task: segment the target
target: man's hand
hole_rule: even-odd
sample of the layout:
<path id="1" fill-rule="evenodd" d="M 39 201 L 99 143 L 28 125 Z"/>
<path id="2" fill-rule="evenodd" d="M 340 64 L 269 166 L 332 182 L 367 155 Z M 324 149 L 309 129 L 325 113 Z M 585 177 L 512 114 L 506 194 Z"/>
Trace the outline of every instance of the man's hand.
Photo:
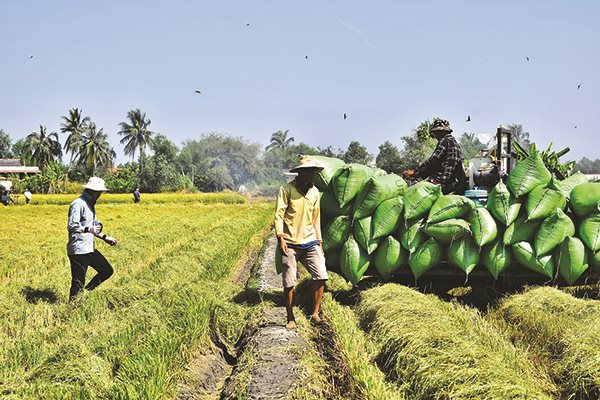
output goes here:
<path id="1" fill-rule="evenodd" d="M 105 236 L 103 240 L 108 244 L 112 246 L 116 245 L 118 243 L 116 239 L 112 237 L 108 236 Z"/>
<path id="2" fill-rule="evenodd" d="M 413 177 L 416 173 L 416 171 L 414 170 L 407 170 L 403 172 L 403 176 L 408 177 Z"/>
<path id="3" fill-rule="evenodd" d="M 279 244 L 281 250 L 287 257 L 288 253 L 288 248 L 283 236 L 278 236 Z"/>
<path id="4" fill-rule="evenodd" d="M 91 233 L 95 235 L 99 234 L 102 230 L 102 227 L 99 225 L 93 225 L 87 228 L 87 230 L 88 233 Z"/>

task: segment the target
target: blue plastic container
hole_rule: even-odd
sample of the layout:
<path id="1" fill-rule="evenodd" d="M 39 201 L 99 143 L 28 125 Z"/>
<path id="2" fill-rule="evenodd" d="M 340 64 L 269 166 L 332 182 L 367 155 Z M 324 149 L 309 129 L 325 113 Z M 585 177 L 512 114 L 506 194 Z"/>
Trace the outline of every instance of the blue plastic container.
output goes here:
<path id="1" fill-rule="evenodd" d="M 488 194 L 487 190 L 475 188 L 470 190 L 466 190 L 464 196 L 468 198 L 476 204 L 485 206 L 487 203 Z"/>

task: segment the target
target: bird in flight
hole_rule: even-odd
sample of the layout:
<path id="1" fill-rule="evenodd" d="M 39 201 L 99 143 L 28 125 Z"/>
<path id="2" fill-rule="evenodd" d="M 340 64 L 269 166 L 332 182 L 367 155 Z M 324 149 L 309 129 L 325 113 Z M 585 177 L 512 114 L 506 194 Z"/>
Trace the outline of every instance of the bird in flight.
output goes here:
<path id="1" fill-rule="evenodd" d="M 250 26 L 250 23 L 247 23 L 246 25 L 247 27 Z"/>
<path id="2" fill-rule="evenodd" d="M 581 86 L 581 84 L 578 84 L 577 89 L 579 90 Z"/>
<path id="3" fill-rule="evenodd" d="M 346 120 L 347 118 L 347 116 L 345 112 L 343 115 L 343 119 Z"/>
<path id="4" fill-rule="evenodd" d="M 469 114 L 466 121 L 469 122 L 471 121 L 471 118 Z"/>
<path id="5" fill-rule="evenodd" d="M 529 57 L 526 57 L 526 60 L 529 61 L 530 61 Z"/>
<path id="6" fill-rule="evenodd" d="M 35 56 L 32 55 L 28 58 L 31 59 Z"/>
<path id="7" fill-rule="evenodd" d="M 308 56 L 306 54 L 305 59 L 308 59 Z"/>
<path id="8" fill-rule="evenodd" d="M 202 91 L 198 90 L 193 91 L 198 94 L 201 94 L 201 92 Z"/>
<path id="9" fill-rule="evenodd" d="M 574 128 L 577 129 L 577 126 L 575 124 Z"/>

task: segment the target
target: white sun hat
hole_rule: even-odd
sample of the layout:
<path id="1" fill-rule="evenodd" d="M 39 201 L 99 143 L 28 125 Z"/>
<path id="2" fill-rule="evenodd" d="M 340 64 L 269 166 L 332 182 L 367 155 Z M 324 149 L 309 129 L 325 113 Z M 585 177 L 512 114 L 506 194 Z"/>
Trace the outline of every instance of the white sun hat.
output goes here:
<path id="1" fill-rule="evenodd" d="M 292 173 L 297 172 L 301 169 L 312 168 L 317 169 L 319 172 L 325 168 L 319 164 L 316 160 L 309 156 L 303 155 L 301 155 L 299 160 L 300 164 L 297 166 L 289 170 Z"/>
<path id="2" fill-rule="evenodd" d="M 100 192 L 104 192 L 108 191 L 108 190 L 105 185 L 105 181 L 102 179 L 98 177 L 90 177 L 86 185 L 83 186 L 84 189 L 87 189 Z"/>

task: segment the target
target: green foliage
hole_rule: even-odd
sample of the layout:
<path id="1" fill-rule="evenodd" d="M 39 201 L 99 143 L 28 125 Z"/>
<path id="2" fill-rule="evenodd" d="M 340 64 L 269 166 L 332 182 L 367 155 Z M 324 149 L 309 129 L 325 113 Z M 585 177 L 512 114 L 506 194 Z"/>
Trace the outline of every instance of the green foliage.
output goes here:
<path id="1" fill-rule="evenodd" d="M 373 157 L 368 151 L 366 147 L 362 145 L 357 141 L 351 141 L 347 149 L 342 158 L 344 162 L 349 163 L 356 163 L 366 165 L 370 165 L 373 161 Z"/>
<path id="2" fill-rule="evenodd" d="M 389 141 L 385 141 L 382 145 L 379 146 L 379 152 L 376 158 L 376 166 L 382 169 L 388 173 L 393 173 L 400 174 L 403 170 L 403 161 L 398 148 Z"/>
<path id="3" fill-rule="evenodd" d="M 541 153 L 542 160 L 547 169 L 557 178 L 561 180 L 566 178 L 572 174 L 576 163 L 572 161 L 565 163 L 560 163 L 558 159 L 570 151 L 569 147 L 557 152 L 552 150 L 553 143 L 550 143 L 547 149 Z M 525 159 L 531 154 L 537 151 L 537 147 L 535 143 L 531 143 L 527 149 L 518 143 L 513 143 L 513 144 L 517 158 L 517 163 Z"/>
<path id="4" fill-rule="evenodd" d="M 461 153 L 464 160 L 468 160 L 476 156 L 480 151 L 485 149 L 485 144 L 480 141 L 475 135 L 474 133 L 468 133 L 465 132 L 458 138 L 458 142 L 461 148 Z"/>
<path id="5" fill-rule="evenodd" d="M 509 124 L 507 128 L 511 131 L 512 135 L 513 145 L 516 141 L 524 150 L 529 151 L 531 143 L 530 140 L 530 133 L 525 131 L 524 130 L 522 124 Z"/>
<path id="6" fill-rule="evenodd" d="M 288 136 L 289 130 L 284 131 L 280 130 L 271 135 L 270 144 L 264 150 L 278 149 L 285 150 L 291 146 L 295 139 L 291 136 Z"/>
<path id="7" fill-rule="evenodd" d="M 121 167 L 121 170 L 117 172 L 106 172 L 103 177 L 107 187 L 111 193 L 132 193 L 139 184 L 137 173 L 138 166 L 134 163 L 128 163 Z"/>
<path id="8" fill-rule="evenodd" d="M 26 137 L 23 149 L 27 154 L 27 158 L 37 165 L 41 169 L 55 161 L 55 160 L 59 160 L 62 155 L 61 145 L 58 140 L 58 136 L 56 132 L 47 133 L 47 128 L 41 125 L 39 126 L 39 132 L 33 132 Z"/>
<path id="9" fill-rule="evenodd" d="M 12 148 L 12 144 L 10 136 L 2 129 L 0 129 L 0 158 L 11 158 L 13 157 Z"/>
<path id="10" fill-rule="evenodd" d="M 575 172 L 579 171 L 584 174 L 600 174 L 600 159 L 591 160 L 585 157 L 584 157 L 579 161 L 577 162 L 573 170 Z"/>
<path id="11" fill-rule="evenodd" d="M 403 144 L 403 148 L 400 152 L 402 162 L 401 167 L 402 170 L 415 169 L 432 154 L 436 146 L 437 142 L 429 133 L 429 126 L 438 118 L 434 118 L 433 121 L 426 120 L 414 129 L 411 135 L 401 137 Z"/>
<path id="12" fill-rule="evenodd" d="M 108 136 L 104 133 L 103 129 L 97 130 L 95 122 L 89 122 L 85 129 L 83 134 L 80 139 L 80 144 L 77 153 L 78 163 L 84 166 L 86 173 L 90 176 L 95 176 L 97 169 L 111 167 L 116 154 L 108 141 Z"/>
<path id="13" fill-rule="evenodd" d="M 146 118 L 146 113 L 139 109 L 131 110 L 127 113 L 128 122 L 123 122 L 119 123 L 120 128 L 119 135 L 123 136 L 120 143 L 125 145 L 125 154 L 130 155 L 133 160 L 137 149 L 139 156 L 139 161 L 140 171 L 143 171 L 143 159 L 147 148 L 153 149 L 154 132 L 150 131 L 148 128 L 151 123 L 150 119 Z"/>

